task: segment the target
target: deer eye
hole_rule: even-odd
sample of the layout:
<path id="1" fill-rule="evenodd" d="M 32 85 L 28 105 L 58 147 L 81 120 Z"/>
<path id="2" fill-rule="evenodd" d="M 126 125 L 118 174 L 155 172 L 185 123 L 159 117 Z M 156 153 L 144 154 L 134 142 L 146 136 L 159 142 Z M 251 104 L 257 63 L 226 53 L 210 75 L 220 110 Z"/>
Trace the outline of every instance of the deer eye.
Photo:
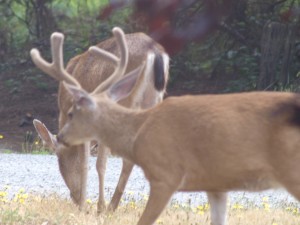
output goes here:
<path id="1" fill-rule="evenodd" d="M 68 119 L 72 119 L 73 118 L 73 114 L 74 113 L 70 112 L 68 114 L 67 113 Z"/>

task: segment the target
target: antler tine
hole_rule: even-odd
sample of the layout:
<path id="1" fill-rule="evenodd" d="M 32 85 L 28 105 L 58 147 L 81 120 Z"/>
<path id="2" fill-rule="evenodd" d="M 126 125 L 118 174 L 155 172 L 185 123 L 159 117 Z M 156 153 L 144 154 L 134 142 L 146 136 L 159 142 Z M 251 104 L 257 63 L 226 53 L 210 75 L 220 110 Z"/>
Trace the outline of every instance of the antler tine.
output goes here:
<path id="1" fill-rule="evenodd" d="M 125 38 L 125 35 L 121 28 L 115 27 L 112 31 L 121 52 L 120 57 L 120 59 L 110 53 L 96 47 L 92 47 L 88 50 L 90 50 L 93 52 L 97 52 L 98 55 L 102 57 L 106 60 L 109 60 L 113 62 L 113 64 L 117 66 L 113 74 L 97 87 L 93 92 L 93 94 L 97 94 L 101 93 L 106 90 L 115 82 L 121 78 L 124 74 L 125 73 L 128 62 L 128 51 Z"/>
<path id="2" fill-rule="evenodd" d="M 119 59 L 114 55 L 98 47 L 94 46 L 90 47 L 88 51 L 92 53 L 96 54 L 104 59 L 104 60 L 112 62 L 115 65 L 113 66 L 117 66 L 119 62 Z"/>
<path id="3" fill-rule="evenodd" d="M 69 84 L 74 85 L 78 87 L 82 87 L 81 86 L 77 80 L 73 77 L 64 69 L 63 60 L 63 47 L 64 35 L 60 33 L 56 32 L 51 35 L 51 41 L 52 59 L 53 63 L 48 63 L 40 54 L 39 50 L 35 49 L 30 50 L 31 57 L 36 66 L 49 75 L 55 79 L 66 82 Z"/>

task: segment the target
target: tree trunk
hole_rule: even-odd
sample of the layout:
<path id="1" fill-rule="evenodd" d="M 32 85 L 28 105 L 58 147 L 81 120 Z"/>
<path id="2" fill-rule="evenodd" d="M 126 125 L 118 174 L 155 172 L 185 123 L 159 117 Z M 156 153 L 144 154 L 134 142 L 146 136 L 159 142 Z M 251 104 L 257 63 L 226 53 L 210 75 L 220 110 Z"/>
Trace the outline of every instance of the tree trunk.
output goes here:
<path id="1" fill-rule="evenodd" d="M 261 55 L 260 72 L 258 80 L 257 87 L 259 90 L 263 90 L 271 88 L 275 84 L 277 80 L 277 76 L 276 71 L 280 68 L 278 67 L 279 63 L 280 55 L 282 51 L 285 42 L 288 26 L 284 24 L 276 22 L 270 22 L 265 25 L 263 31 L 261 42 Z"/>
<path id="2" fill-rule="evenodd" d="M 2 62 L 6 61 L 7 56 L 9 47 L 8 34 L 7 30 L 4 28 L 0 28 L 0 62 Z"/>
<path id="3" fill-rule="evenodd" d="M 36 38 L 36 40 L 42 44 L 44 43 L 42 42 L 48 42 L 49 37 L 51 33 L 55 31 L 57 27 L 57 25 L 53 15 L 51 9 L 48 8 L 48 4 L 50 4 L 54 1 L 50 0 L 28 0 L 26 3 L 26 16 L 25 20 L 28 27 L 29 32 L 32 36 Z"/>
<path id="4" fill-rule="evenodd" d="M 293 50 L 292 46 L 293 47 L 295 43 L 295 27 L 292 25 L 288 25 L 287 28 L 287 35 L 284 46 L 283 53 L 282 63 L 281 70 L 279 76 L 279 82 L 284 86 L 286 86 L 289 82 L 289 67 Z"/>

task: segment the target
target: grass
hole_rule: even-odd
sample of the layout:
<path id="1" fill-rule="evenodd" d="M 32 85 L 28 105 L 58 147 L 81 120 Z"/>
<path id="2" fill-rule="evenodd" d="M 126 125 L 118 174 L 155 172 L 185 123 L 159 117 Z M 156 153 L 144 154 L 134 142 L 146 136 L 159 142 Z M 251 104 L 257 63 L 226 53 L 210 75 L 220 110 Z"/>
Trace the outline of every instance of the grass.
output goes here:
<path id="1" fill-rule="evenodd" d="M 26 132 L 24 136 L 24 142 L 22 143 L 22 147 L 21 152 L 24 153 L 37 154 L 46 155 L 50 153 L 49 150 L 48 150 L 44 148 L 41 140 L 38 136 L 34 136 L 33 132 Z"/>
<path id="2" fill-rule="evenodd" d="M 31 152 L 23 152 L 25 151 L 19 152 L 22 153 L 26 154 L 41 155 L 48 155 L 52 154 L 49 150 L 42 148 L 39 149 L 30 151 Z M 18 153 L 18 152 L 12 150 L 6 149 L 0 149 L 0 153 L 7 154 Z"/>
<path id="3" fill-rule="evenodd" d="M 46 197 L 25 193 L 25 190 L 21 189 L 10 198 L 8 196 L 8 191 L 9 187 L 5 187 L 0 193 L 0 224 L 6 225 L 33 225 L 37 224 L 42 225 L 86 225 L 120 225 L 118 224 L 129 225 L 136 224 L 145 206 L 146 199 L 135 202 L 134 200 L 123 202 L 116 212 L 112 213 L 105 213 L 101 215 L 97 215 L 96 210 L 96 203 L 88 199 L 85 210 L 81 211 L 69 200 L 60 197 L 56 195 L 51 195 Z M 261 207 L 257 208 L 251 207 L 247 208 L 238 204 L 229 205 L 228 220 L 228 224 L 233 225 L 300 225 L 300 214 L 299 209 L 293 206 L 287 206 L 277 209 L 272 209 L 268 204 L 267 199 L 263 199 Z M 196 207 L 192 207 L 184 204 L 173 203 L 167 207 L 156 222 L 156 224 L 177 225 L 206 225 L 210 224 L 209 208 L 209 204 L 200 205 Z"/>
<path id="4" fill-rule="evenodd" d="M 27 132 L 25 136 L 25 141 L 23 142 L 21 146 L 22 146 L 20 153 L 28 154 L 41 155 L 48 155 L 52 153 L 51 151 L 47 149 L 43 146 L 42 142 L 39 137 L 35 137 L 33 140 L 27 139 L 28 135 L 27 137 Z M 2 149 L 1 152 L 7 154 L 15 153 L 17 151 L 15 151 L 8 149 Z M 1 138 L 1 134 L 0 136 Z M 2 137 L 3 139 L 3 136 Z"/>
<path id="5" fill-rule="evenodd" d="M 2 153 L 9 154 L 13 153 L 13 151 L 8 149 L 1 149 Z"/>
<path id="6" fill-rule="evenodd" d="M 34 135 L 33 132 L 29 131 L 26 131 L 24 135 L 24 141 L 21 145 L 21 149 L 20 153 L 39 155 L 47 155 L 52 154 L 52 151 L 44 147 L 42 141 L 39 137 L 38 135 Z M 0 149 L 0 152 L 3 153 L 9 154 L 11 153 L 15 153 L 17 152 L 9 149 Z M 0 134 L 0 140 L 3 139 L 5 139 L 4 135 Z"/>

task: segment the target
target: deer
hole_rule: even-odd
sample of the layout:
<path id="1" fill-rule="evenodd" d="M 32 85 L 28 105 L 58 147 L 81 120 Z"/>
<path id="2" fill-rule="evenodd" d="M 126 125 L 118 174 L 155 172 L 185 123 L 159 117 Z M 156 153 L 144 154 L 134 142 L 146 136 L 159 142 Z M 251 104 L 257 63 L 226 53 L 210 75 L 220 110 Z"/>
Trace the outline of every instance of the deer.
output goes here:
<path id="1" fill-rule="evenodd" d="M 62 74 L 63 85 L 73 98 L 73 104 L 68 113 L 68 119 L 58 134 L 57 139 L 59 145 L 67 146 L 78 145 L 93 140 L 97 140 L 110 148 L 117 155 L 133 163 L 141 168 L 150 185 L 150 194 L 144 210 L 138 221 L 138 225 L 153 225 L 174 193 L 180 191 L 203 191 L 207 193 L 210 204 L 211 225 L 226 225 L 226 207 L 228 192 L 240 190 L 256 192 L 269 189 L 283 188 L 300 201 L 300 178 L 298 172 L 300 168 L 300 107 L 299 94 L 283 92 L 251 92 L 223 94 L 188 95 L 167 98 L 153 107 L 146 109 L 139 109 L 127 108 L 117 103 L 127 98 L 141 86 L 145 84 L 153 72 L 152 68 L 155 62 L 155 54 L 149 52 L 145 61 L 135 69 L 136 73 L 131 73 L 124 76 L 105 91 L 95 92 L 89 92 L 81 87 L 67 82 L 70 74 Z M 31 56 L 39 68 L 43 60 L 35 52 L 31 52 Z"/>
<path id="2" fill-rule="evenodd" d="M 115 27 L 112 31 L 114 37 L 106 40 L 93 47 L 92 50 L 88 51 L 76 56 L 69 61 L 65 71 L 61 59 L 63 40 L 59 34 L 53 34 L 52 40 L 52 45 L 53 62 L 50 64 L 43 60 L 38 63 L 40 69 L 54 78 L 60 81 L 58 95 L 59 119 L 59 130 L 66 124 L 68 111 L 72 104 L 73 99 L 62 84 L 61 73 L 73 74 L 68 79 L 68 83 L 81 86 L 87 90 L 97 92 L 104 91 L 121 78 L 124 73 L 132 70 L 139 66 L 146 57 L 148 51 L 153 52 L 156 56 L 156 62 L 153 66 L 153 70 L 152 77 L 148 77 L 148 83 L 136 90 L 125 100 L 118 103 L 126 107 L 140 109 L 149 108 L 161 102 L 166 89 L 166 84 L 168 80 L 169 57 L 162 46 L 157 43 L 145 33 L 139 33 L 125 34 L 121 28 Z M 42 122 L 35 119 L 33 123 L 36 130 L 43 142 L 44 146 L 50 149 L 56 153 L 61 174 L 66 184 L 70 191 L 71 198 L 75 204 L 79 205 L 80 210 L 84 207 L 86 196 L 86 190 L 88 163 L 88 158 L 91 150 L 95 145 L 91 146 L 91 142 L 86 142 L 79 145 L 65 146 L 59 145 L 57 140 L 56 135 L 52 134 Z M 99 194 L 97 207 L 99 213 L 103 212 L 106 208 L 104 193 L 104 179 L 106 168 L 107 159 L 110 149 L 101 143 L 99 143 L 97 148 L 98 152 L 97 157 L 96 167 L 99 179 Z M 117 208 L 129 177 L 133 167 L 133 163 L 123 158 L 122 169 L 118 183 L 108 208 L 110 210 L 114 210 Z M 41 54 L 36 50 L 32 50 L 32 54 Z M 102 52 L 106 52 L 105 57 Z"/>

